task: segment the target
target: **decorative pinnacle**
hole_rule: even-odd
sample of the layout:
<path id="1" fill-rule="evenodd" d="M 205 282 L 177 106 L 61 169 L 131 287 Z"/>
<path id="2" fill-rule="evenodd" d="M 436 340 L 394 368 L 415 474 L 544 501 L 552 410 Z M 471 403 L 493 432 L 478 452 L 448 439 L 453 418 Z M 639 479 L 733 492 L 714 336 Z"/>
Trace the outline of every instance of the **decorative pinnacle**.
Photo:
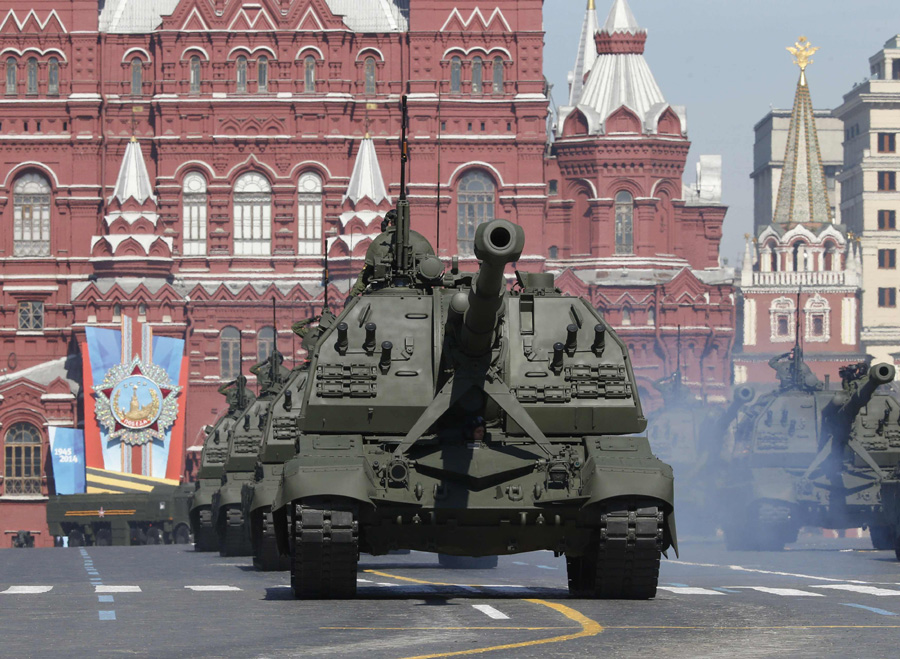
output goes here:
<path id="1" fill-rule="evenodd" d="M 817 47 L 813 47 L 805 36 L 800 36 L 798 40 L 793 47 L 785 48 L 794 56 L 794 63 L 801 69 L 801 84 L 805 84 L 805 70 L 809 64 L 815 63 L 811 56 L 820 49 Z"/>
<path id="2" fill-rule="evenodd" d="M 590 10 L 595 10 L 595 0 L 588 0 L 587 5 L 587 9 Z"/>

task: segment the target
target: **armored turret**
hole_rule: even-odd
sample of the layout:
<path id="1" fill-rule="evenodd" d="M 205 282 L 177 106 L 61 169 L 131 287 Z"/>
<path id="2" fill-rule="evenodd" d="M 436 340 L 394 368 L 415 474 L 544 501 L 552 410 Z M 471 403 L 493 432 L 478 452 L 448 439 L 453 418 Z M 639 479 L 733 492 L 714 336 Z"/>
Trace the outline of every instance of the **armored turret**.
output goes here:
<path id="1" fill-rule="evenodd" d="M 859 377 L 852 377 L 845 369 L 841 369 L 843 377 L 843 390 L 835 394 L 830 402 L 823 411 L 824 418 L 831 436 L 840 440 L 849 441 L 851 426 L 862 408 L 868 404 L 878 387 L 893 381 L 895 377 L 895 367 L 886 363 L 879 363 L 871 367 L 866 374 Z"/>

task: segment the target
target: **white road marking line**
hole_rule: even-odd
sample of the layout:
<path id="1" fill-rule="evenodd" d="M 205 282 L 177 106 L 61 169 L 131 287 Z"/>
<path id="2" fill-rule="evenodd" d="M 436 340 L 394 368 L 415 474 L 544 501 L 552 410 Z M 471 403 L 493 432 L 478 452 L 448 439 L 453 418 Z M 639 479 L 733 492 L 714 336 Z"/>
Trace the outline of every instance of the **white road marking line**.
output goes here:
<path id="1" fill-rule="evenodd" d="M 359 583 L 372 583 L 372 581 L 367 579 L 359 578 L 358 576 L 357 581 Z"/>
<path id="2" fill-rule="evenodd" d="M 746 589 L 750 589 L 765 593 L 781 596 L 790 597 L 825 597 L 820 593 L 815 593 L 798 589 L 784 588 L 757 587 L 741 586 L 735 586 L 732 588 Z M 828 586 L 818 586 L 821 587 L 830 587 Z"/>
<path id="3" fill-rule="evenodd" d="M 529 563 L 518 561 L 514 561 L 512 563 L 515 565 L 525 566 L 530 564 Z"/>
<path id="4" fill-rule="evenodd" d="M 0 594 L 41 594 L 49 592 L 52 590 L 53 586 L 11 586 L 4 590 Z"/>
<path id="5" fill-rule="evenodd" d="M 398 585 L 399 584 L 389 583 L 378 582 L 375 584 L 379 586 L 392 587 L 397 587 Z"/>
<path id="6" fill-rule="evenodd" d="M 227 585 L 190 585 L 184 587 L 187 589 L 198 592 L 210 592 L 233 591 L 238 591 L 243 590 L 238 587 Z"/>
<path id="7" fill-rule="evenodd" d="M 859 584 L 874 583 L 865 581 L 825 577 L 803 574 L 765 570 L 734 565 L 700 563 L 677 560 L 672 562 L 673 565 L 683 565 L 701 567 L 726 568 L 736 571 L 765 574 L 779 576 L 783 576 L 839 583 L 854 583 Z"/>
<path id="8" fill-rule="evenodd" d="M 95 585 L 95 593 L 129 593 L 142 592 L 141 587 L 140 586 L 122 585 Z"/>
<path id="9" fill-rule="evenodd" d="M 674 594 L 683 595 L 725 595 L 725 593 L 709 589 L 696 587 L 667 587 L 659 586 L 657 590 L 663 590 L 671 592 Z"/>
<path id="10" fill-rule="evenodd" d="M 900 596 L 900 590 L 892 590 L 868 586 L 864 586 L 849 584 L 841 585 L 814 585 L 810 587 L 823 588 L 846 591 L 854 592 L 882 597 L 885 596 Z"/>
<path id="11" fill-rule="evenodd" d="M 556 570 L 560 569 L 558 567 L 554 567 L 542 565 L 537 565 L 538 568 L 543 569 L 552 570 Z"/>
<path id="12" fill-rule="evenodd" d="M 471 606 L 482 613 L 493 619 L 509 619 L 509 616 L 503 613 L 492 606 L 484 604 L 477 604 Z"/>

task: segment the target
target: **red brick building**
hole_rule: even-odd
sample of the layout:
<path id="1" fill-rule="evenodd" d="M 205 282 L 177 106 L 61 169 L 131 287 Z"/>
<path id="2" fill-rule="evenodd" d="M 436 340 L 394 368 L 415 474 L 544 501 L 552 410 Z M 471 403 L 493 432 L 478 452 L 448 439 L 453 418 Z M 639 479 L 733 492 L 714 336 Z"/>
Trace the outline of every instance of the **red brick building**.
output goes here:
<path id="1" fill-rule="evenodd" d="M 731 271 L 719 267 L 718 250 L 726 208 L 721 203 L 721 159 L 701 155 L 701 172 L 695 189 L 681 183 L 689 147 L 685 107 L 668 104 L 643 55 L 647 32 L 640 27 L 625 0 L 615 0 L 605 23 L 597 29 L 593 0 L 589 0 L 575 69 L 570 75 L 570 103 L 560 109 L 556 134 L 547 163 L 548 197 L 545 234 L 548 268 L 571 271 L 562 278 L 564 290 L 589 297 L 598 309 L 602 310 L 628 343 L 647 407 L 652 408 L 661 402 L 651 383 L 676 371 L 680 327 L 683 379 L 697 394 L 724 401 L 731 373 L 730 354 L 734 339 L 735 305 Z"/>
<path id="2" fill-rule="evenodd" d="M 0 5 L 0 216 L 0 340 L 7 356 L 0 380 L 0 516 L 4 530 L 43 528 L 43 498 L 53 490 L 47 429 L 53 425 L 84 428 L 89 442 L 97 431 L 86 335 L 94 328 L 126 331 L 134 322 L 144 335 L 184 340 L 180 421 L 172 428 L 184 448 L 200 443 L 202 429 L 224 405 L 216 387 L 269 352 L 274 341 L 272 299 L 279 348 L 297 359 L 302 351 L 288 329 L 292 321 L 341 304 L 373 234 L 399 191 L 399 95 L 409 93 L 411 166 L 408 188 L 415 228 L 433 242 L 440 256 L 469 258 L 476 224 L 503 216 L 524 226 L 529 239 L 519 269 L 561 271 L 560 287 L 589 297 L 620 327 L 635 355 L 636 370 L 646 383 L 675 369 L 675 335 L 679 324 L 690 367 L 685 378 L 700 391 L 720 396 L 728 378 L 734 311 L 729 274 L 718 268 L 717 252 L 724 213 L 715 182 L 691 190 L 680 183 L 688 150 L 684 109 L 666 104 L 656 86 L 636 99 L 609 87 L 610 75 L 632 75 L 653 82 L 641 52 L 646 33 L 637 26 L 624 0 L 615 0 L 605 28 L 599 32 L 592 2 L 578 54 L 582 87 L 560 116 L 557 134 L 548 136 L 548 101 L 544 78 L 541 0 L 428 0 L 105 0 L 1 0 Z"/>

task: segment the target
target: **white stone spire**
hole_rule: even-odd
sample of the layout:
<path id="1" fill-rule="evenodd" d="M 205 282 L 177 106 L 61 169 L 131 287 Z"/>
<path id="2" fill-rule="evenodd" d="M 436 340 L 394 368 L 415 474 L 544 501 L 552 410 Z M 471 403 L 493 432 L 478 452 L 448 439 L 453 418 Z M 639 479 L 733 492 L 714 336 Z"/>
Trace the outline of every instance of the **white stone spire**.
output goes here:
<path id="1" fill-rule="evenodd" d="M 577 51 L 574 69 L 569 72 L 569 106 L 576 106 L 580 100 L 585 77 L 590 71 L 597 58 L 597 50 L 594 36 L 598 29 L 598 22 L 594 0 L 588 0 L 588 2 Z"/>
<path id="2" fill-rule="evenodd" d="M 614 0 L 613 6 L 601 31 L 611 34 L 618 32 L 626 32 L 631 34 L 635 34 L 639 32 L 646 32 L 638 24 L 626 0 Z"/>
<path id="3" fill-rule="evenodd" d="M 343 201 L 350 199 L 355 205 L 362 199 L 367 198 L 377 205 L 385 201 L 392 203 L 386 189 L 372 139 L 367 133 L 360 145 L 350 179 L 347 192 Z"/>
<path id="4" fill-rule="evenodd" d="M 127 146 L 113 193 L 109 201 L 117 200 L 121 205 L 131 198 L 135 199 L 140 204 L 144 204 L 149 198 L 155 204 L 156 200 L 140 144 L 134 136 Z"/>

